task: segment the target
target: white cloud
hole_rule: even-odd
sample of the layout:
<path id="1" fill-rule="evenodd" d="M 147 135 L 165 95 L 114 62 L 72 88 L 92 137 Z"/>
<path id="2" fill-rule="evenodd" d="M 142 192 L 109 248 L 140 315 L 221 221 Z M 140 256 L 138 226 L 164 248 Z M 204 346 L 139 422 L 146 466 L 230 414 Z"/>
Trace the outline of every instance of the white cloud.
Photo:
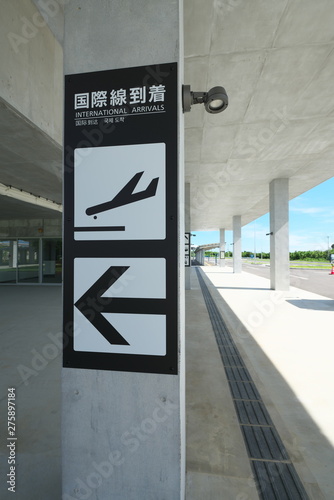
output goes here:
<path id="1" fill-rule="evenodd" d="M 328 213 L 328 209 L 320 207 L 299 208 L 296 207 L 290 207 L 290 211 L 304 214 L 313 214 Z"/>
<path id="2" fill-rule="evenodd" d="M 328 241 L 327 237 L 323 233 L 315 232 L 308 232 L 307 235 L 303 234 L 303 235 L 296 233 L 290 233 L 289 238 L 289 242 L 290 252 L 298 250 L 302 251 L 313 250 L 328 250 Z"/>

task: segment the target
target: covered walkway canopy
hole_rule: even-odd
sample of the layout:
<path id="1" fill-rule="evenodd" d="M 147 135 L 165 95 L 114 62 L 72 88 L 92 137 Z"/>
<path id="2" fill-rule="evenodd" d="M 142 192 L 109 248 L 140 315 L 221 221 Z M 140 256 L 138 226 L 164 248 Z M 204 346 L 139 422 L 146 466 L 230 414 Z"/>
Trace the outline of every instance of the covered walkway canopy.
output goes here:
<path id="1" fill-rule="evenodd" d="M 229 96 L 229 106 L 223 114 L 213 115 L 204 112 L 204 106 L 194 106 L 185 117 L 186 134 L 185 155 L 186 164 L 185 179 L 191 186 L 191 230 L 232 229 L 233 216 L 241 216 L 241 224 L 245 225 L 269 211 L 269 183 L 278 178 L 289 178 L 289 199 L 293 198 L 333 176 L 334 152 L 333 130 L 334 120 L 334 99 L 330 84 L 334 79 L 334 42 L 333 35 L 334 11 L 331 0 L 322 0 L 316 3 L 311 0 L 286 0 L 241 2 L 237 0 L 224 2 L 193 0 L 184 0 L 185 82 L 195 90 L 205 90 L 216 85 L 224 85 Z M 35 4 L 43 11 L 44 2 L 9 2 L 1 17 L 1 50 L 0 127 L 3 140 L 0 146 L 1 171 L 0 182 L 61 204 L 62 86 L 63 2 L 52 2 L 57 6 L 47 18 L 48 24 L 42 22 Z M 0 216 L 2 220 L 43 217 L 59 217 L 59 212 L 45 208 L 36 210 L 34 203 L 15 202 L 0 191 Z"/>
<path id="2" fill-rule="evenodd" d="M 285 291 L 289 288 L 288 229 L 288 201 L 334 175 L 334 98 L 332 88 L 334 76 L 333 0 L 254 0 L 250 1 L 232 0 L 84 0 L 11 0 L 1 12 L 0 49 L 0 258 L 20 283 L 20 255 L 33 282 L 43 283 L 44 274 L 55 276 L 63 261 L 58 255 L 61 240 L 63 117 L 63 94 L 64 76 L 90 74 L 138 67 L 155 71 L 153 88 L 160 80 L 159 65 L 173 63 L 173 85 L 165 103 L 173 101 L 171 108 L 173 144 L 162 157 L 162 179 L 166 178 L 166 191 L 161 187 L 162 219 L 157 219 L 175 241 L 149 239 L 150 248 L 145 255 L 141 239 L 126 252 L 121 239 L 113 246 L 108 239 L 102 249 L 100 236 L 92 245 L 69 236 L 75 221 L 72 212 L 66 219 L 66 251 L 72 266 L 66 268 L 65 311 L 70 313 L 64 323 L 65 339 L 81 362 L 63 367 L 63 493 L 66 498 L 88 497 L 86 483 L 97 489 L 94 469 L 104 467 L 107 457 L 112 470 L 95 496 L 104 500 L 112 490 L 115 500 L 146 498 L 184 499 L 185 483 L 185 327 L 183 251 L 183 232 L 220 229 L 220 250 L 224 251 L 225 230 L 233 228 L 234 274 L 241 271 L 241 227 L 270 210 L 271 287 Z M 87 296 L 87 306 L 95 307 L 107 289 L 98 286 L 107 274 L 98 265 L 116 267 L 114 259 L 127 259 L 121 269 L 141 267 L 134 291 L 113 304 L 124 304 L 124 326 L 141 346 L 136 350 L 133 340 L 121 345 L 104 337 L 103 325 L 115 328 L 103 315 L 100 308 L 83 310 L 81 300 Z M 190 84 L 193 91 L 204 91 L 221 84 L 229 95 L 229 106 L 223 114 L 207 114 L 199 104 L 185 114 L 185 149 L 183 145 L 182 84 Z M 73 161 L 75 148 L 97 146 L 95 123 L 82 123 L 80 131 L 87 141 L 66 141 L 64 153 L 67 172 L 75 174 L 80 163 Z M 93 108 L 105 90 L 98 88 L 71 90 L 71 114 L 84 95 Z M 153 138 L 143 140 L 141 129 L 107 146 L 148 144 Z M 178 182 L 168 179 L 166 158 L 172 160 Z M 130 89 L 147 92 L 147 74 Z M 123 369 L 125 360 L 130 364 L 142 363 L 140 371 Z M 154 262 L 162 265 L 158 275 L 144 266 Z M 108 364 L 105 371 L 96 363 L 84 365 L 92 357 Z M 147 315 L 152 326 L 152 339 L 146 337 Z M 160 327 L 161 342 L 156 349 L 156 324 Z M 146 368 L 150 355 L 156 365 L 152 372 Z M 167 199 L 173 199 L 173 210 L 167 214 Z M 139 318 L 129 309 L 134 299 Z M 91 192 L 99 192 L 97 186 L 86 182 Z M 79 264 L 75 281 L 73 267 L 75 258 Z M 77 195 L 72 189 L 66 191 L 72 198 L 66 209 Z M 118 174 L 105 175 L 111 184 Z M 223 458 L 233 457 L 224 446 Z M 167 135 L 154 142 L 167 144 Z M 146 315 L 137 299 L 144 299 Z M 151 281 L 143 296 L 144 281 Z M 160 371 L 161 361 L 166 362 L 165 371 Z M 40 352 L 38 343 L 30 352 Z M 39 264 L 34 277 L 29 273 Z M 137 211 L 130 220 L 138 220 Z M 203 369 L 196 359 L 196 369 Z"/>
<path id="3" fill-rule="evenodd" d="M 216 85 L 224 85 L 229 96 L 229 106 L 222 114 L 212 115 L 205 112 L 203 106 L 194 106 L 186 116 L 186 180 L 191 186 L 191 227 L 193 231 L 202 230 L 233 229 L 233 216 L 241 216 L 241 224 L 245 225 L 269 211 L 269 184 L 276 178 L 289 178 L 289 200 L 333 176 L 334 152 L 333 134 L 334 116 L 334 98 L 329 83 L 334 79 L 334 42 L 333 35 L 334 9 L 330 0 L 315 3 L 310 0 L 284 0 L 264 2 L 256 0 L 251 2 L 232 1 L 222 2 L 185 0 L 185 81 L 196 90 L 208 89 Z"/>
<path id="4" fill-rule="evenodd" d="M 203 265 L 204 265 L 204 256 L 206 251 L 211 250 L 217 248 L 219 248 L 220 244 L 218 243 L 212 243 L 214 244 L 210 244 L 200 245 L 195 248 L 195 257 L 197 261 Z"/>
<path id="5" fill-rule="evenodd" d="M 275 255 L 272 279 L 272 287 L 288 288 L 286 272 L 288 239 L 288 201 L 333 176 L 334 152 L 333 137 L 334 99 L 330 84 L 334 79 L 334 44 L 333 33 L 334 11 L 331 0 L 325 0 L 315 3 L 311 0 L 290 0 L 242 2 L 238 0 L 220 1 L 183 0 L 184 28 L 184 84 L 190 84 L 193 91 L 205 91 L 216 85 L 224 85 L 229 97 L 229 107 L 221 114 L 207 114 L 202 106 L 194 106 L 185 117 L 185 182 L 189 185 L 190 231 L 232 229 L 239 233 L 242 226 L 270 211 L 272 215 L 271 226 L 271 255 Z M 3 139 L 0 145 L 0 225 L 3 237 L 15 237 L 24 232 L 36 237 L 42 225 L 43 233 L 60 236 L 60 214 L 62 198 L 62 134 L 64 1 L 45 2 L 29 0 L 23 3 L 11 2 L 2 13 L 0 72 L 2 84 L 0 90 L 0 128 Z M 111 30 L 104 35 L 110 40 L 102 51 L 115 44 Z M 136 19 L 139 28 L 146 20 L 138 15 Z M 233 247 L 237 258 L 240 245 Z M 155 1 L 154 10 L 159 10 Z M 23 196 L 15 196 L 20 191 Z"/>

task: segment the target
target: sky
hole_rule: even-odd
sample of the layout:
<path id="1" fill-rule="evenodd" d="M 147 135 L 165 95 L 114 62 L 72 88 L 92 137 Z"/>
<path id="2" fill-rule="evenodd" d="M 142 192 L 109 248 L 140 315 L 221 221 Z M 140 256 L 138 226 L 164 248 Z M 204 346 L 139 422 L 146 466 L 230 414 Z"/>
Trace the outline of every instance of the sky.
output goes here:
<path id="1" fill-rule="evenodd" d="M 294 251 L 309 250 L 327 250 L 329 245 L 334 244 L 334 177 L 290 201 L 289 206 L 289 224 L 290 252 Z M 248 224 L 242 228 L 242 251 L 261 252 L 269 252 L 270 237 L 265 234 L 270 232 L 269 225 L 269 213 Z M 219 242 L 219 230 L 215 231 L 210 231 L 192 232 L 197 236 L 192 238 L 192 245 L 198 245 Z M 232 250 L 233 235 L 232 231 L 225 231 L 226 251 Z"/>

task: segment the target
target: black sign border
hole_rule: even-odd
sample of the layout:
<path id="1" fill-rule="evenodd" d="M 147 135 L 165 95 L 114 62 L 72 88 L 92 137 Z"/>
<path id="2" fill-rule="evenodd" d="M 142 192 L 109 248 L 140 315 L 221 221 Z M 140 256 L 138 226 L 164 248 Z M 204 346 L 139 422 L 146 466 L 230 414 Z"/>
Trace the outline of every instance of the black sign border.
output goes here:
<path id="1" fill-rule="evenodd" d="M 64 278 L 63 295 L 63 367 L 68 368 L 80 368 L 102 370 L 169 374 L 178 374 L 178 270 L 179 266 L 178 253 L 178 154 L 177 63 L 155 65 L 70 75 L 65 75 L 65 109 L 64 164 L 63 269 Z M 95 258 L 108 257 L 133 257 L 138 258 L 161 257 L 166 259 L 166 285 L 167 333 L 166 356 L 156 356 L 135 354 L 97 353 L 73 351 L 74 259 L 81 257 Z M 95 147 L 155 143 L 166 143 L 166 239 L 149 241 L 128 240 L 124 241 L 74 241 L 74 150 L 78 147 Z M 125 117 L 125 121 L 108 127 L 101 132 L 101 127 L 90 127 L 75 127 L 74 93 L 78 93 L 131 87 L 145 85 L 166 85 L 165 112 Z"/>

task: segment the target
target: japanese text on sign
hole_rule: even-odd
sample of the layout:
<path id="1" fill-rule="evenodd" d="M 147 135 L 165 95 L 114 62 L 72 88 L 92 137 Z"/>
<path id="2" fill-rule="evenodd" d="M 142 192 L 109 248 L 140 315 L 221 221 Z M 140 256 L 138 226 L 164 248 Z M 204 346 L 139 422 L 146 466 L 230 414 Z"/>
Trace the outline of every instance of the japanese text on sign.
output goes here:
<path id="1" fill-rule="evenodd" d="M 109 106 L 121 106 L 127 104 L 143 104 L 148 103 L 164 102 L 166 89 L 165 90 L 165 85 L 153 85 L 147 88 L 146 86 L 138 87 L 133 87 L 127 90 L 122 88 L 116 90 L 114 89 L 109 92 L 106 90 L 102 90 L 90 92 L 80 93 L 74 95 L 74 109 L 102 108 Z"/>

